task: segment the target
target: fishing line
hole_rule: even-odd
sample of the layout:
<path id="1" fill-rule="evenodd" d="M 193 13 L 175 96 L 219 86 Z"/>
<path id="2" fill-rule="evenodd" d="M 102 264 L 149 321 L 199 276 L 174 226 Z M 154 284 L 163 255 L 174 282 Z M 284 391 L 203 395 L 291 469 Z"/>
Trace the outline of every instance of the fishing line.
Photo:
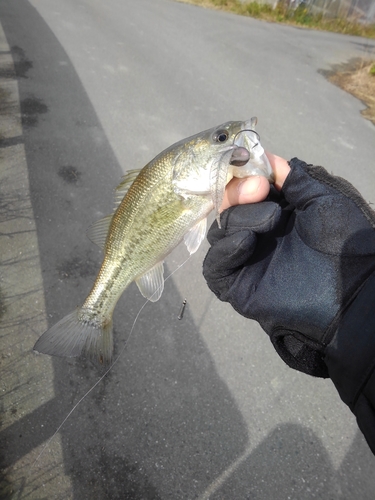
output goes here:
<path id="1" fill-rule="evenodd" d="M 72 408 L 63 420 L 51 437 L 49 438 L 36 458 L 31 468 L 32 469 L 35 467 L 49 445 L 62 428 L 67 421 L 77 408 L 96 387 L 97 387 L 113 368 L 122 356 L 134 331 L 135 326 L 142 311 L 150 300 L 148 298 L 141 307 L 136 315 L 129 333 L 121 350 L 113 362 L 105 372 L 83 396 L 78 401 Z M 168 280 L 171 276 L 187 263 L 191 256 L 190 254 L 185 261 L 181 264 L 165 278 L 164 282 Z M 238 132 L 233 139 L 233 146 L 238 135 L 244 132 L 253 132 L 260 141 L 260 136 L 255 130 L 249 129 L 245 129 Z M 184 307 L 186 303 L 184 300 L 183 305 L 183 309 L 181 309 L 178 319 L 182 318 Z M 153 295 L 157 294 L 160 287 L 154 292 Z"/>
<path id="2" fill-rule="evenodd" d="M 258 141 L 260 141 L 260 136 L 257 131 L 256 131 L 252 129 L 243 129 L 236 133 L 233 140 L 233 146 L 235 143 L 235 141 L 238 135 L 244 132 L 253 132 L 257 137 Z M 256 144 L 251 148 L 253 149 L 257 144 Z"/>
<path id="3" fill-rule="evenodd" d="M 30 468 L 32 469 L 35 467 L 47 448 L 66 422 L 70 417 L 76 409 L 83 401 L 100 383 L 108 374 L 113 368 L 123 354 L 126 348 L 134 330 L 136 323 L 142 311 L 145 307 L 150 301 L 148 298 L 141 307 L 136 316 L 124 345 L 120 351 L 118 355 L 113 362 L 105 372 L 95 383 L 79 400 L 73 407 L 66 416 L 51 437 L 47 441 L 39 454 Z M 164 282 L 168 280 L 176 272 L 187 263 L 192 256 L 192 254 L 185 258 L 187 259 L 175 269 L 165 278 Z M 151 297 L 158 293 L 159 287 L 154 293 Z"/>

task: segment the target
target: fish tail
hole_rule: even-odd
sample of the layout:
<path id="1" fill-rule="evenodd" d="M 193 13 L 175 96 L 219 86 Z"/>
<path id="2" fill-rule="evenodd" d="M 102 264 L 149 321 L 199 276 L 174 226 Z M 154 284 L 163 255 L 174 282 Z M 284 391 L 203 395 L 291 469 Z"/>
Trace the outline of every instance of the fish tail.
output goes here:
<path id="1" fill-rule="evenodd" d="M 35 351 L 46 354 L 63 357 L 78 357 L 82 355 L 88 358 L 95 363 L 105 366 L 110 364 L 112 357 L 113 347 L 112 320 L 104 324 L 94 321 L 80 319 L 80 309 L 78 309 L 62 319 L 43 334 L 36 343 L 34 347 Z"/>

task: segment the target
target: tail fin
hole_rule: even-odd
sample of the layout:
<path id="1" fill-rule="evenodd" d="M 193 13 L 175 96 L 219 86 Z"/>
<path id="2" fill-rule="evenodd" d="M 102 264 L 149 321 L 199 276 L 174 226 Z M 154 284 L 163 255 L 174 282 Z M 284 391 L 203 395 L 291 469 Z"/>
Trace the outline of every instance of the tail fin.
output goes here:
<path id="1" fill-rule="evenodd" d="M 109 365 L 111 361 L 113 348 L 112 321 L 105 325 L 99 325 L 97 322 L 81 321 L 78 314 L 79 309 L 65 317 L 43 334 L 36 343 L 34 347 L 35 351 L 46 354 L 64 357 L 77 357 L 82 355 L 103 366 Z"/>

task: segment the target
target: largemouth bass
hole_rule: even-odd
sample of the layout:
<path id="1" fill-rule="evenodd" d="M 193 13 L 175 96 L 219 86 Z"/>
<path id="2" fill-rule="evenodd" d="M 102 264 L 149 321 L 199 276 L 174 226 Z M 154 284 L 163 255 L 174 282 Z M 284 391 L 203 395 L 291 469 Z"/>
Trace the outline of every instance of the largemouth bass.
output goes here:
<path id="1" fill-rule="evenodd" d="M 140 170 L 129 170 L 116 190 L 114 214 L 95 223 L 88 231 L 89 238 L 104 250 L 104 259 L 92 289 L 81 307 L 61 320 L 41 336 L 34 347 L 35 351 L 52 355 L 72 357 L 84 355 L 105 365 L 110 363 L 113 348 L 112 327 L 112 314 L 118 299 L 131 282 L 135 281 L 144 297 L 152 301 L 158 301 L 164 289 L 163 260 L 183 239 L 190 254 L 196 252 L 206 234 L 207 216 L 214 208 L 218 216 L 226 185 L 233 176 L 240 177 L 257 174 L 270 176 L 272 171 L 260 145 L 258 136 L 254 131 L 256 119 L 245 121 L 231 121 L 180 141 L 166 149 Z"/>

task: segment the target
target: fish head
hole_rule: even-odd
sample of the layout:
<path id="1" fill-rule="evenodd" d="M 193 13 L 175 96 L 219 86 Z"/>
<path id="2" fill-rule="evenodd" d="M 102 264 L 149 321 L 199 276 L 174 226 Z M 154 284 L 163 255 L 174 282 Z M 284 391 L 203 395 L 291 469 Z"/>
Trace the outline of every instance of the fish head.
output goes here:
<path id="1" fill-rule="evenodd" d="M 239 147 L 237 148 L 245 148 L 249 153 L 249 159 L 245 164 L 241 163 L 238 165 L 236 161 L 232 161 L 228 171 L 228 174 L 234 177 L 242 178 L 257 175 L 261 175 L 266 177 L 270 183 L 274 183 L 274 175 L 268 159 L 261 144 L 259 135 L 256 131 L 257 118 L 253 116 L 250 120 L 243 122 L 241 130 L 237 135 L 233 143 Z"/>
<path id="2" fill-rule="evenodd" d="M 255 130 L 257 119 L 252 118 L 246 121 L 230 121 L 190 137 L 172 146 L 169 152 L 174 154 L 173 180 L 174 190 L 184 197 L 195 195 L 207 196 L 211 198 L 218 222 L 220 225 L 219 212 L 227 183 L 234 177 L 242 178 L 254 175 L 262 175 L 266 177 L 272 182 L 272 170 L 259 140 L 259 136 Z"/>
<path id="3" fill-rule="evenodd" d="M 251 155 L 246 148 L 236 143 L 240 141 L 239 137 L 247 122 L 239 121 L 230 121 L 208 130 L 202 132 L 183 140 L 168 148 L 168 154 L 173 160 L 173 182 L 175 191 L 185 197 L 192 195 L 213 195 L 214 186 L 219 186 L 224 190 L 227 183 L 233 176 L 233 170 L 240 170 L 241 166 L 247 163 Z"/>

